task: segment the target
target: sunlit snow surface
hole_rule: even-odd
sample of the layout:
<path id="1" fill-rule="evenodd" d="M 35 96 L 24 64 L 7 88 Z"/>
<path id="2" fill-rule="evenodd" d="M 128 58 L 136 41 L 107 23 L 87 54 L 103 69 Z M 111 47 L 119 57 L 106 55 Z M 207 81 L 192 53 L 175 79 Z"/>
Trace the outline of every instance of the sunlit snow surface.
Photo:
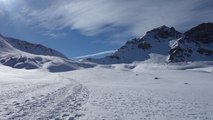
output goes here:
<path id="1" fill-rule="evenodd" d="M 99 65 L 94 68 L 85 69 L 61 73 L 50 73 L 45 70 L 18 70 L 0 65 L 0 120 L 6 120 L 10 119 L 19 120 L 44 120 L 49 119 L 86 120 L 196 120 L 213 120 L 213 62 L 203 62 L 175 64 L 170 65 L 158 63 L 142 62 L 144 63 L 140 63 L 113 65 Z"/>

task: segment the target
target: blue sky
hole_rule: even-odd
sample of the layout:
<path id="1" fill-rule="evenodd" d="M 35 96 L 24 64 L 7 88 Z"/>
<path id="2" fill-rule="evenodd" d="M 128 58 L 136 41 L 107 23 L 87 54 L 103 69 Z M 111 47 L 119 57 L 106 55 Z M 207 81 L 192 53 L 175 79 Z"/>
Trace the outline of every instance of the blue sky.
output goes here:
<path id="1" fill-rule="evenodd" d="M 166 25 L 170 27 L 173 26 L 178 30 L 182 32 L 194 26 L 203 22 L 213 22 L 213 0 L 0 0 L 0 33 L 4 35 L 24 40 L 35 43 L 39 43 L 55 49 L 63 53 L 69 57 L 83 56 L 100 52 L 113 50 L 118 48 L 126 41 L 132 38 L 144 35 L 146 31 L 159 26 Z"/>

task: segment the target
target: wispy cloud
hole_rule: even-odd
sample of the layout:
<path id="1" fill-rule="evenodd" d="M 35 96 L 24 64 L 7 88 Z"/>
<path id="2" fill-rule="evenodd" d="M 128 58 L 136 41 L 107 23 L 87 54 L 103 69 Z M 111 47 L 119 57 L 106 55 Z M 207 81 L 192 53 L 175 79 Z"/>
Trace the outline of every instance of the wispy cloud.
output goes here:
<path id="1" fill-rule="evenodd" d="M 2 1 L 0 1 L 0 17 L 4 15 L 5 11 L 5 8 Z"/>
<path id="2" fill-rule="evenodd" d="M 0 16 L 2 16 L 4 14 L 3 9 L 2 11 L 0 7 Z"/>
<path id="3" fill-rule="evenodd" d="M 99 53 L 88 55 L 80 56 L 72 58 L 76 60 L 82 59 L 91 58 L 100 58 L 111 55 L 117 50 L 111 50 L 109 51 L 99 52 Z"/>
<path id="4" fill-rule="evenodd" d="M 52 31 L 56 30 L 59 31 L 65 28 L 69 28 L 72 30 L 77 30 L 81 31 L 84 35 L 96 35 L 103 32 L 116 31 L 111 35 L 116 36 L 119 32 L 135 36 L 139 36 L 143 34 L 148 30 L 163 25 L 174 26 L 179 29 L 183 30 L 194 25 L 202 22 L 213 21 L 213 10 L 212 6 L 213 4 L 212 0 L 62 0 L 53 0 L 44 8 L 37 8 L 33 7 L 33 4 L 26 6 L 25 7 L 21 13 L 20 11 L 19 17 L 28 22 L 32 22 L 38 26 Z M 126 29 L 115 31 L 121 27 L 125 27 Z M 123 36 L 119 34 L 121 37 Z"/>

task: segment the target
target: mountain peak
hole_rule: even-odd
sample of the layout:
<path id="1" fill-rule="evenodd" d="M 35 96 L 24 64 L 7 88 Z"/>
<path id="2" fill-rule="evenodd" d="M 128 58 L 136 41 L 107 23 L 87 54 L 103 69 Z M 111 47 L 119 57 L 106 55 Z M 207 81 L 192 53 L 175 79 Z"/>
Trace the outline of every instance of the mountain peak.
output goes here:
<path id="1" fill-rule="evenodd" d="M 40 44 L 34 44 L 26 41 L 13 38 L 7 37 L 4 36 L 0 34 L 1 39 L 2 38 L 13 47 L 17 49 L 28 53 L 40 55 L 55 56 L 61 57 L 64 58 L 68 59 L 67 58 L 67 57 L 61 53 L 55 50 L 44 46 Z"/>
<path id="2" fill-rule="evenodd" d="M 185 32 L 182 38 L 177 40 L 170 50 L 168 59 L 170 62 L 174 62 L 193 61 L 198 60 L 202 61 L 213 60 L 213 23 L 203 23 Z"/>
<path id="3" fill-rule="evenodd" d="M 44 46 L 39 44 L 35 44 L 20 40 L 3 36 L 4 35 L 0 35 L 0 64 L 8 66 L 15 68 L 35 69 L 39 68 L 43 68 L 47 69 L 52 72 L 59 71 L 65 71 L 75 69 L 79 68 L 78 67 L 78 65 L 74 65 L 71 61 L 67 60 L 65 56 L 59 52 L 50 48 L 48 48 Z"/>
<path id="4" fill-rule="evenodd" d="M 157 38 L 162 38 L 163 39 L 176 36 L 180 37 L 182 34 L 180 32 L 176 31 L 174 27 L 171 27 L 171 28 L 167 26 L 163 25 L 163 26 L 156 28 L 152 29 L 152 30 L 147 32 L 146 34 L 149 35 L 153 35 Z"/>
<path id="5" fill-rule="evenodd" d="M 172 27 L 170 28 L 164 25 L 163 26 L 153 29 L 147 32 L 146 35 L 140 38 L 135 38 L 129 41 L 128 41 L 112 55 L 104 58 L 96 59 L 88 59 L 89 61 L 103 64 L 122 63 L 130 63 L 136 61 L 148 60 L 151 56 L 149 55 L 153 53 L 162 55 L 166 57 L 168 53 L 170 48 L 169 43 L 170 45 L 170 41 L 181 37 L 182 35 L 183 34 L 177 31 Z"/>
<path id="6" fill-rule="evenodd" d="M 188 31 L 184 33 L 186 39 L 191 40 L 197 41 L 203 43 L 207 44 L 209 43 L 213 43 L 213 23 L 203 23 L 199 25 L 195 27 L 194 27 Z"/>
<path id="7" fill-rule="evenodd" d="M 136 38 L 126 42 L 126 44 L 124 45 L 116 51 L 113 55 L 98 59 L 90 59 L 89 61 L 98 63 L 103 64 L 126 63 L 130 63 L 135 61 L 154 60 L 168 62 L 175 62 L 194 61 L 198 60 L 200 61 L 204 61 L 213 60 L 213 23 L 203 23 L 191 29 L 183 34 L 179 32 L 173 27 L 169 27 L 164 25 L 160 27 L 152 29 L 145 34 L 145 36 L 138 38 Z"/>

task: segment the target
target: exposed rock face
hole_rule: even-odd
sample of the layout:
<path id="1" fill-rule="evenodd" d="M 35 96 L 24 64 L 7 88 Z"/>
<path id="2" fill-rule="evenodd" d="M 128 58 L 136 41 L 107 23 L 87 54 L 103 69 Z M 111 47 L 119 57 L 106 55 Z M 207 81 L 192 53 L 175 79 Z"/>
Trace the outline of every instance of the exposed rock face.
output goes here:
<path id="1" fill-rule="evenodd" d="M 177 38 L 181 36 L 181 33 L 175 30 L 175 28 L 173 27 L 170 28 L 164 25 L 165 26 L 162 26 L 158 28 L 156 28 L 152 30 L 147 32 L 147 34 L 151 34 L 157 39 L 165 39 L 173 37 L 177 37 Z"/>
<path id="2" fill-rule="evenodd" d="M 161 26 L 161 27 L 153 29 L 153 30 L 147 32 L 146 35 L 141 38 L 135 38 L 129 41 L 128 41 L 111 56 L 108 56 L 104 58 L 98 59 L 88 59 L 88 61 L 90 61 L 103 64 L 120 63 L 130 63 L 135 61 L 139 61 L 146 60 L 150 58 L 149 54 L 152 53 L 160 54 L 164 55 L 168 55 L 168 53 L 170 49 L 169 43 L 170 41 L 181 37 L 182 35 L 181 33 L 177 31 L 172 27 L 170 28 L 166 26 Z"/>
<path id="3" fill-rule="evenodd" d="M 195 61 L 201 60 L 201 61 L 205 60 L 203 61 L 213 60 L 213 23 L 204 23 L 195 27 L 184 33 L 184 36 L 180 39 L 176 40 L 176 41 L 173 45 L 169 53 L 168 60 L 168 61 L 173 62 Z"/>
<path id="4" fill-rule="evenodd" d="M 211 43 L 213 43 L 213 23 L 204 23 L 202 24 L 201 24 L 196 27 L 195 27 L 188 31 L 184 33 L 185 37 L 184 38 L 189 40 L 193 40 L 198 42 L 206 44 Z"/>
<path id="5" fill-rule="evenodd" d="M 213 23 L 203 23 L 187 31 L 183 34 L 177 31 L 172 27 L 170 28 L 166 26 L 159 27 L 147 32 L 146 35 L 140 38 L 136 38 L 129 41 L 128 41 L 111 56 L 109 56 L 99 59 L 88 59 L 88 61 L 104 64 L 123 63 L 130 63 L 136 61 L 143 61 L 151 58 L 151 54 L 167 56 L 166 58 L 165 56 L 165 62 L 176 62 L 199 61 L 212 61 L 213 59 Z M 155 55 L 154 59 L 158 60 L 158 59 Z"/>
<path id="6" fill-rule="evenodd" d="M 0 63 L 2 63 L 4 65 L 9 66 L 15 68 L 20 68 L 31 69 L 35 69 L 41 67 L 41 65 L 43 62 L 39 60 L 36 60 L 40 58 L 35 59 L 37 58 L 30 58 L 22 56 L 17 56 L 19 57 L 15 56 L 6 56 L 1 58 L 0 59 Z M 46 60 L 45 62 L 47 62 Z"/>
<path id="7" fill-rule="evenodd" d="M 145 50 L 149 50 L 152 46 L 148 43 L 145 42 L 141 43 L 138 45 L 138 48 Z"/>

